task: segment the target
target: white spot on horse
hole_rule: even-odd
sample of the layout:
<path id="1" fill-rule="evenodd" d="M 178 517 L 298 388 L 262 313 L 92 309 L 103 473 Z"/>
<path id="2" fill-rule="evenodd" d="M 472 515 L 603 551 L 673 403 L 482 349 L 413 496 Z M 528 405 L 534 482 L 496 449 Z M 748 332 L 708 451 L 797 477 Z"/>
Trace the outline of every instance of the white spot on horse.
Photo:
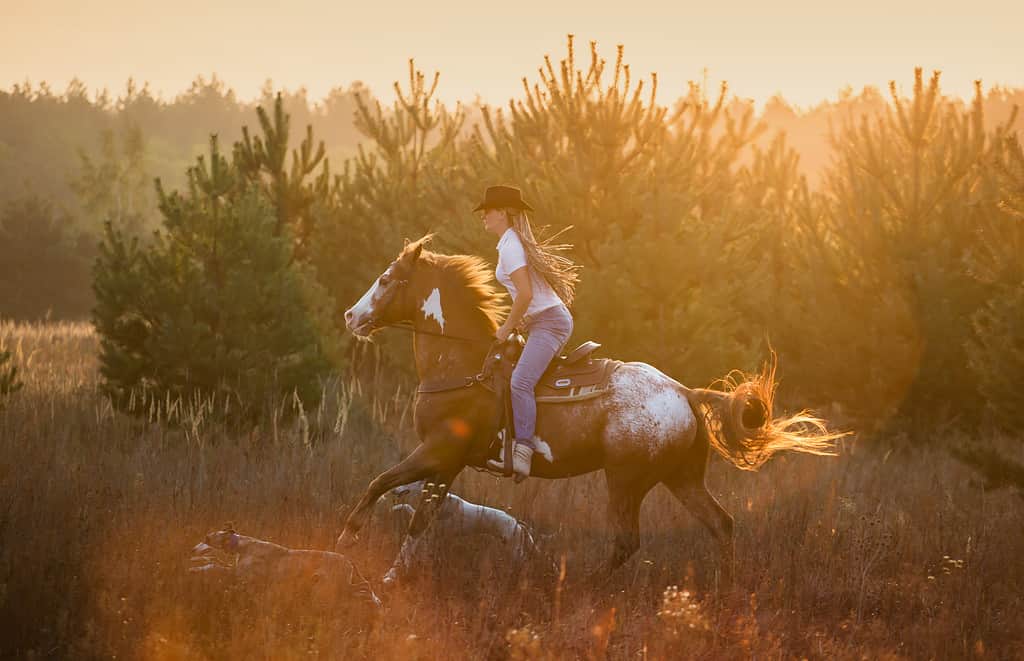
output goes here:
<path id="1" fill-rule="evenodd" d="M 648 457 L 653 459 L 667 448 L 675 446 L 696 428 L 696 421 L 688 401 L 676 382 L 651 366 L 641 363 L 629 363 L 618 370 L 613 377 L 613 390 L 611 406 L 616 410 L 609 418 L 609 441 L 622 451 L 627 452 L 639 446 L 645 449 Z"/>
<path id="2" fill-rule="evenodd" d="M 553 463 L 554 459 L 552 451 L 548 443 L 537 436 L 533 436 L 533 442 L 535 451 L 546 459 L 549 463 Z"/>
<path id="3" fill-rule="evenodd" d="M 445 322 L 441 304 L 440 293 L 439 288 L 434 288 L 431 293 L 424 302 L 421 309 L 423 311 L 425 319 L 433 318 L 439 324 L 442 334 L 444 331 Z"/>

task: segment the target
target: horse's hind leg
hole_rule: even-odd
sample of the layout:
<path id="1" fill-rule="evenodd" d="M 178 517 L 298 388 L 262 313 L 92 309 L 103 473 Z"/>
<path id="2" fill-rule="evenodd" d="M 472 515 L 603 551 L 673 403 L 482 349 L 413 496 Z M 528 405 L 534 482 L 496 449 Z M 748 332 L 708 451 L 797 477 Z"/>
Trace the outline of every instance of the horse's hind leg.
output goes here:
<path id="1" fill-rule="evenodd" d="M 666 481 L 666 485 L 673 494 L 711 533 L 718 543 L 720 551 L 720 565 L 723 584 L 728 584 L 732 579 L 734 556 L 733 518 L 708 491 L 702 479 L 685 479 Z"/>
<path id="2" fill-rule="evenodd" d="M 603 567 L 593 577 L 606 576 L 626 562 L 640 547 L 639 517 L 642 501 L 653 485 L 648 477 L 630 472 L 611 471 L 606 469 L 606 475 L 609 494 L 608 517 L 614 533 L 614 538 L 612 554 Z"/>

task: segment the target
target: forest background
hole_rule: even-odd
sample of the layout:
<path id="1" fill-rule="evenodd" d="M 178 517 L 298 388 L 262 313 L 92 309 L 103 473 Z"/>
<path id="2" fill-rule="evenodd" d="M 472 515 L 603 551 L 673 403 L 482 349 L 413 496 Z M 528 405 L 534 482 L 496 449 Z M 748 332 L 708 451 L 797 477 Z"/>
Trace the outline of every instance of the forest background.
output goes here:
<path id="1" fill-rule="evenodd" d="M 687 96 L 662 102 L 656 94 L 656 76 L 631 78 L 628 64 L 599 61 L 594 47 L 577 58 L 572 42 L 560 66 L 546 57 L 536 80 L 524 79 L 524 94 L 500 107 L 477 102 L 450 108 L 431 99 L 438 83 L 412 69 L 396 90 L 400 99 L 385 109 L 360 82 L 313 103 L 303 90 L 276 92 L 268 80 L 260 99 L 243 103 L 222 80 L 200 78 L 174 100 L 159 99 L 131 80 L 121 94 L 90 93 L 76 80 L 63 94 L 27 82 L 0 94 L 0 318 L 19 320 L 97 318 L 101 333 L 139 301 L 95 301 L 91 274 L 106 224 L 147 246 L 157 230 L 175 234 L 165 194 L 194 185 L 213 135 L 239 178 L 262 190 L 274 216 L 270 234 L 290 233 L 296 260 L 316 289 L 317 344 L 329 361 L 306 365 L 307 386 L 328 367 L 351 360 L 336 317 L 386 265 L 403 239 L 438 232 L 437 249 L 494 256 L 468 209 L 487 182 L 516 181 L 539 206 L 535 223 L 563 235 L 586 270 L 576 311 L 578 336 L 600 339 L 614 355 L 655 363 L 687 382 L 704 384 L 732 368 L 753 369 L 772 347 L 780 355 L 784 393 L 879 427 L 894 420 L 916 421 L 1017 424 L 1024 410 L 1013 374 L 1021 367 L 1021 169 L 1016 109 L 1024 90 L 993 87 L 968 100 L 942 96 L 939 76 L 906 75 L 889 91 L 844 89 L 836 99 L 799 112 L 777 96 L 758 114 L 750 100 L 692 83 Z M 194 386 L 211 388 L 238 369 L 228 365 Z M 130 389 L 146 378 L 138 364 L 117 388 Z M 108 257 L 96 285 L 115 298 L 101 276 L 120 267 Z M 180 341 L 162 361 L 186 361 Z M 302 141 L 300 165 L 288 162 Z M 268 151 L 260 156 L 260 128 Z"/>
<path id="2" fill-rule="evenodd" d="M 694 83 L 681 98 L 663 99 L 653 80 L 571 45 L 561 60 L 545 60 L 508 105 L 434 103 L 435 79 L 410 69 L 388 107 L 359 83 L 318 101 L 268 85 L 258 101 L 243 102 L 221 81 L 200 79 L 174 100 L 159 99 L 131 81 L 117 97 L 75 83 L 62 93 L 25 83 L 0 94 L 0 498 L 0 603 L 4 623 L 0 655 L 174 658 L 335 655 L 344 647 L 384 656 L 663 658 L 685 648 L 696 657 L 951 658 L 1021 656 L 1021 509 L 1024 346 L 1024 164 L 1017 111 L 1024 89 L 980 88 L 972 100 L 944 96 L 938 75 L 897 70 L 892 90 L 865 89 L 799 112 L 776 98 L 760 112 L 741 98 Z M 368 640 L 343 629 L 334 615 L 284 609 L 189 580 L 185 552 L 212 527 L 234 520 L 247 532 L 295 546 L 329 548 L 344 513 L 371 477 L 411 449 L 409 336 L 385 330 L 373 345 L 355 342 L 342 328 L 339 313 L 357 298 L 410 238 L 436 231 L 433 249 L 494 257 L 493 242 L 470 211 L 487 184 L 516 182 L 536 208 L 535 225 L 571 244 L 584 272 L 575 312 L 578 340 L 596 338 L 609 356 L 650 362 L 688 385 L 706 385 L 732 369 L 754 370 L 775 350 L 779 358 L 780 408 L 814 407 L 835 426 L 856 433 L 835 459 L 782 457 L 754 476 L 711 462 L 708 483 L 737 521 L 738 587 L 719 591 L 712 540 L 662 492 L 644 509 L 644 551 L 603 592 L 575 584 L 565 591 L 562 616 L 545 590 L 515 591 L 488 543 L 468 540 L 434 566 L 431 587 L 388 596 L 391 617 Z M 469 473 L 455 485 L 460 495 L 507 508 L 539 530 L 575 579 L 604 553 L 603 488 L 595 477 L 515 486 Z M 396 549 L 398 536 L 379 533 L 352 557 L 376 583 Z"/>

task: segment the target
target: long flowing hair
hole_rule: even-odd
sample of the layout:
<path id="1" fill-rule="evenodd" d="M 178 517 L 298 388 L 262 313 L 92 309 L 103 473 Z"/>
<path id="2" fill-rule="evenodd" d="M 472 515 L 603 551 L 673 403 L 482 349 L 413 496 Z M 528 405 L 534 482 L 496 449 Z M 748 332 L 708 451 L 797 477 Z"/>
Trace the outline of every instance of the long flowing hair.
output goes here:
<path id="1" fill-rule="evenodd" d="M 562 232 L 539 242 L 533 232 L 527 213 L 523 210 L 515 208 L 508 208 L 504 211 L 512 226 L 519 236 L 525 250 L 528 265 L 548 283 L 556 294 L 567 307 L 571 308 L 575 298 L 575 292 L 579 279 L 579 272 L 582 267 L 560 253 L 573 249 L 571 244 L 557 244 L 553 242 Z"/>

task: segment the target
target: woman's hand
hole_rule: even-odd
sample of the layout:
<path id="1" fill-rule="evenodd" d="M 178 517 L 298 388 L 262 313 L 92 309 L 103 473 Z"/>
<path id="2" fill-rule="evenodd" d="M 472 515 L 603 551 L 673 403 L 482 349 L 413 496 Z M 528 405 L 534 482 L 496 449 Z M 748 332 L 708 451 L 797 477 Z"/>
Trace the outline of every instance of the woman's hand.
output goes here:
<path id="1" fill-rule="evenodd" d="M 507 340 L 513 329 L 505 324 L 503 324 L 496 330 L 495 335 L 496 339 L 500 342 L 503 342 Z"/>

